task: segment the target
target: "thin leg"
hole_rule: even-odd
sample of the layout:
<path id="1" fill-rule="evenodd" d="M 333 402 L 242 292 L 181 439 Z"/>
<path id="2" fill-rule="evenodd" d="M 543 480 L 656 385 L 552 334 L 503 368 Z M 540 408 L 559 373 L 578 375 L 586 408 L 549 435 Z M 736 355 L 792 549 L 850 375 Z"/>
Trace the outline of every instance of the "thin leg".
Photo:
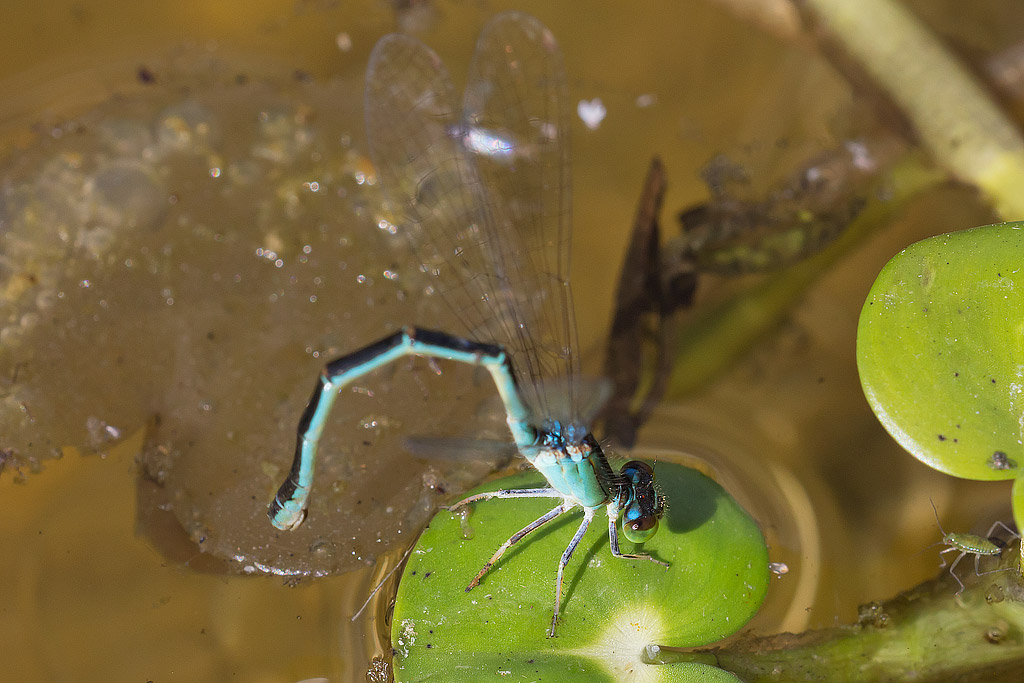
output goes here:
<path id="1" fill-rule="evenodd" d="M 990 527 L 985 536 L 986 539 L 991 539 L 996 528 L 1001 528 L 1013 538 L 1020 538 L 1020 535 L 1001 521 L 996 520 Z M 999 568 L 983 572 L 980 571 L 980 555 L 975 555 L 975 572 L 977 576 L 981 576 L 1006 571 L 1013 569 L 1013 567 Z M 993 554 L 992 557 L 998 556 Z"/>
<path id="2" fill-rule="evenodd" d="M 997 519 L 990 527 L 988 531 L 985 536 L 986 540 L 992 537 L 992 535 L 996 528 L 1001 527 L 1005 531 L 1010 534 L 1011 538 L 1020 538 L 1020 535 L 1005 524 Z"/>
<path id="3" fill-rule="evenodd" d="M 1015 567 L 1011 566 L 1009 567 L 999 568 L 983 572 L 978 571 L 978 567 L 977 558 L 976 559 L 976 573 L 978 576 L 982 576 L 990 574 L 1013 570 Z"/>
<path id="4" fill-rule="evenodd" d="M 617 522 L 618 516 L 618 508 L 613 504 L 607 505 L 609 527 L 608 527 L 610 550 L 614 557 L 629 559 L 646 559 L 667 568 L 670 566 L 668 563 L 658 560 L 647 554 L 629 554 L 621 553 L 619 547 Z"/>
<path id="5" fill-rule="evenodd" d="M 939 552 L 941 564 L 940 563 L 940 568 L 944 568 L 948 565 L 944 557 L 946 553 L 959 551 L 959 547 L 949 547 Z"/>
<path id="6" fill-rule="evenodd" d="M 452 505 L 446 507 L 447 510 L 454 511 L 463 506 L 482 500 L 488 500 L 494 498 L 526 498 L 530 497 L 535 498 L 541 497 L 548 498 L 564 498 L 563 494 L 559 493 L 556 489 L 548 487 L 549 488 L 523 489 L 505 489 L 477 494 L 465 498 Z"/>
<path id="7" fill-rule="evenodd" d="M 554 611 L 551 626 L 548 633 L 548 637 L 554 637 L 556 625 L 560 611 L 560 603 L 564 569 L 576 548 L 589 526 L 593 518 L 595 508 L 586 507 L 584 510 L 584 518 L 577 531 L 564 552 L 560 560 L 557 572 Z"/>
<path id="8" fill-rule="evenodd" d="M 520 530 L 499 547 L 492 557 L 486 563 L 465 589 L 467 593 L 478 585 L 483 577 L 499 560 L 510 547 L 532 532 L 574 507 L 568 503 L 563 503 Z"/>
<path id="9" fill-rule="evenodd" d="M 490 373 L 505 406 L 508 425 L 518 449 L 529 458 L 533 452 L 536 432 L 529 422 L 529 411 L 520 398 L 511 362 L 500 346 L 470 341 L 439 332 L 418 328 L 403 328 L 401 331 L 327 364 L 322 371 L 309 401 L 299 421 L 296 448 L 290 472 L 267 510 L 271 521 L 279 529 L 294 529 L 304 521 L 312 484 L 318 443 L 337 394 L 352 381 L 399 358 L 409 355 L 450 360 L 484 366 Z"/>
<path id="10" fill-rule="evenodd" d="M 965 586 L 959 577 L 955 573 L 955 569 L 957 565 L 960 561 L 966 554 L 965 552 L 961 552 L 958 557 L 954 560 L 950 566 L 949 572 L 957 582 L 961 588 L 957 591 L 956 595 L 960 595 L 964 590 Z"/>

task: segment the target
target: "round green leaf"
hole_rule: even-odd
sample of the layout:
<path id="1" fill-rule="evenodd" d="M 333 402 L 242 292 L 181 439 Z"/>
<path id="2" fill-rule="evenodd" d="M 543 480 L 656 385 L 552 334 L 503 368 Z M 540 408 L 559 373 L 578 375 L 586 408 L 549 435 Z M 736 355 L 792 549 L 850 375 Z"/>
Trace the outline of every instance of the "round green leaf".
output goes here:
<path id="1" fill-rule="evenodd" d="M 512 547 L 475 589 L 466 593 L 466 586 L 505 539 L 561 502 L 556 499 L 496 499 L 476 503 L 468 517 L 442 510 L 425 530 L 411 554 L 398 591 L 392 626 L 396 681 L 428 680 L 475 681 L 499 675 L 508 680 L 665 681 L 697 680 L 713 668 L 697 664 L 646 665 L 642 657 L 647 644 L 686 647 L 715 642 L 742 627 L 759 610 L 768 586 L 767 549 L 757 524 L 717 483 L 692 469 L 662 462 L 656 465 L 656 477 L 669 503 L 658 533 L 641 547 L 622 541 L 622 552 L 645 552 L 672 565 L 667 569 L 650 561 L 614 558 L 610 553 L 606 517 L 600 510 L 567 566 L 564 579 L 562 609 L 555 638 L 547 638 L 553 607 L 557 563 L 583 517 L 579 510 L 563 516 Z M 530 472 L 493 482 L 479 490 L 544 486 L 544 479 L 537 472 Z"/>
<path id="2" fill-rule="evenodd" d="M 862 384 L 870 405 L 889 433 L 909 452 L 935 469 L 960 477 L 980 480 L 1013 479 L 1024 452 L 1021 439 L 1024 393 L 1024 223 L 1005 223 L 932 237 L 905 248 L 885 266 L 874 283 L 861 314 L 857 338 L 857 357 Z"/>
<path id="3" fill-rule="evenodd" d="M 1018 475 L 1013 484 L 1011 491 L 1011 505 L 1013 512 L 1015 525 L 1018 530 L 1024 529 L 1024 477 Z M 1022 563 L 1024 563 L 1024 543 L 1021 547 L 1022 559 Z"/>

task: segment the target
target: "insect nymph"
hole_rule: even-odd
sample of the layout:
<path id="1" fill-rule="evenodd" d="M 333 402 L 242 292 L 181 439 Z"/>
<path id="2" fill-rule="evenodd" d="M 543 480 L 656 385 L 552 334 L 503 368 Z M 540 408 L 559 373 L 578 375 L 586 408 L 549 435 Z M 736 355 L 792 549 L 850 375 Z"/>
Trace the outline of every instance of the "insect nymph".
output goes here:
<path id="1" fill-rule="evenodd" d="M 504 405 L 511 436 L 519 453 L 547 478 L 549 488 L 500 490 L 468 497 L 448 509 L 491 498 L 551 497 L 560 503 L 505 542 L 466 587 L 471 591 L 512 544 L 578 506 L 584 517 L 557 565 L 554 611 L 549 632 L 553 637 L 560 610 L 563 570 L 599 508 L 607 509 L 610 550 L 615 557 L 643 559 L 669 566 L 647 555 L 621 553 L 616 522 L 621 517 L 624 536 L 639 544 L 654 535 L 665 507 L 648 464 L 633 460 L 615 472 L 587 425 L 590 419 L 578 377 L 575 323 L 568 277 L 571 201 L 567 99 L 561 54 L 553 35 L 534 18 L 518 13 L 503 13 L 490 21 L 479 37 L 461 107 L 457 105 L 450 79 L 439 57 L 420 41 L 397 33 L 380 39 L 372 54 L 366 77 L 366 125 L 371 156 L 392 210 L 403 216 L 399 224 L 419 262 L 462 329 L 461 336 L 410 326 L 327 364 L 299 422 L 294 464 L 267 512 L 275 527 L 293 529 L 305 519 L 318 442 L 337 393 L 353 380 L 400 357 L 411 355 L 475 364 L 488 369 Z"/>
<path id="2" fill-rule="evenodd" d="M 937 525 L 944 538 L 939 542 L 949 547 L 939 552 L 943 568 L 947 565 L 944 555 L 950 552 L 960 552 L 949 566 L 949 572 L 959 585 L 958 596 L 965 590 L 964 583 L 955 572 L 958 563 L 967 555 L 975 555 L 975 575 L 980 576 L 1006 570 L 998 569 L 987 572 L 980 572 L 980 557 L 985 556 L 994 557 L 1000 555 L 1003 547 L 990 540 L 996 528 L 1001 528 L 1015 538 L 1019 538 L 1018 534 L 998 520 L 993 523 L 984 537 L 964 532 L 945 532 L 938 517 L 937 510 L 932 502 L 933 511 Z"/>

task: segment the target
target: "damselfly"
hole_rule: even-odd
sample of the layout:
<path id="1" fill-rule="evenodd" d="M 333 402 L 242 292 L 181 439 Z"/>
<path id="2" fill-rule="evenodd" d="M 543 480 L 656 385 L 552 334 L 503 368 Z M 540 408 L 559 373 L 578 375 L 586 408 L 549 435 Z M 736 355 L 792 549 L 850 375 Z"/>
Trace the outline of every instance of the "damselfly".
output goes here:
<path id="1" fill-rule="evenodd" d="M 391 207 L 423 270 L 462 328 L 462 336 L 410 326 L 326 365 L 300 419 L 294 462 L 269 509 L 270 520 L 280 529 L 292 529 L 303 523 L 311 490 L 318 442 L 338 392 L 358 377 L 406 355 L 457 361 L 486 367 L 498 390 L 516 448 L 550 482 L 547 488 L 502 490 L 468 497 L 448 509 L 491 498 L 558 498 L 558 505 L 507 540 L 466 587 L 472 590 L 512 544 L 578 506 L 584 517 L 557 565 L 552 636 L 559 616 L 563 571 L 599 508 L 606 508 L 611 555 L 646 560 L 669 566 L 647 555 L 620 552 L 617 524 L 621 514 L 623 535 L 640 544 L 655 533 L 665 507 L 649 465 L 634 460 L 615 472 L 587 425 L 592 415 L 578 377 L 576 330 L 568 275 L 571 213 L 567 99 L 561 54 L 553 35 L 535 19 L 519 13 L 504 13 L 489 21 L 478 40 L 461 108 L 442 60 L 419 40 L 400 34 L 381 38 L 372 53 L 366 79 L 366 126 L 371 157 Z"/>

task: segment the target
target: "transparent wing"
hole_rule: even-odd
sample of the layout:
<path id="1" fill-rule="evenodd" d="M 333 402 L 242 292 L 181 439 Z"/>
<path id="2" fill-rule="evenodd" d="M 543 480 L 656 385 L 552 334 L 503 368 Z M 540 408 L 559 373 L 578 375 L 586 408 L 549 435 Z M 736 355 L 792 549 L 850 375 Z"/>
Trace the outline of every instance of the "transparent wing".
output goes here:
<path id="1" fill-rule="evenodd" d="M 514 444 L 507 440 L 503 441 L 462 437 L 447 437 L 443 438 L 427 436 L 412 435 L 406 438 L 403 445 L 408 452 L 415 457 L 428 460 L 459 462 L 489 462 L 493 471 L 508 464 L 518 453 Z"/>
<path id="2" fill-rule="evenodd" d="M 568 278 L 570 199 L 567 122 L 561 57 L 552 35 L 534 19 L 511 12 L 494 18 L 480 35 L 463 108 L 457 107 L 450 79 L 438 56 L 416 39 L 396 34 L 380 40 L 371 57 L 366 84 L 367 135 L 374 164 L 386 193 L 412 247 L 467 337 L 504 345 L 511 354 L 525 401 L 538 417 L 551 416 L 545 392 L 536 389 L 542 378 L 575 377 L 575 328 Z M 554 415 L 567 420 L 576 415 Z"/>
<path id="3" fill-rule="evenodd" d="M 554 380 L 568 392 L 553 404 L 551 391 L 536 390 L 531 398 L 547 416 L 578 423 L 583 416 L 576 412 L 580 405 L 576 329 L 569 277 L 571 237 L 571 182 L 569 121 L 563 59 L 557 42 L 549 30 L 532 16 L 510 11 L 492 19 L 479 36 L 463 99 L 463 145 L 472 152 L 487 193 L 492 229 L 520 235 L 515 249 L 495 254 L 499 272 L 507 274 L 510 286 L 522 295 L 514 299 L 530 327 L 513 347 L 517 364 L 535 387 L 543 380 Z"/>

